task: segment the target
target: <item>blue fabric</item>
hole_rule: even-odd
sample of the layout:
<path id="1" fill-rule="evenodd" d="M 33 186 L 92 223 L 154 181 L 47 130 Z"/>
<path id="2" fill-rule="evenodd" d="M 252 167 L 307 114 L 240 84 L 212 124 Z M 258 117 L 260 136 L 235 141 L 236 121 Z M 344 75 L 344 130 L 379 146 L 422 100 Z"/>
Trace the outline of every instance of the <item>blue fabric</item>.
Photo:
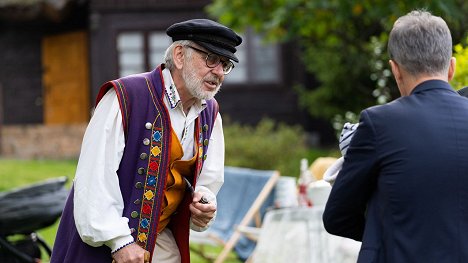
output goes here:
<path id="1" fill-rule="evenodd" d="M 441 263 L 468 262 L 468 178 L 468 163 L 465 158 L 468 154 L 468 100 L 458 95 L 446 82 L 439 80 L 431 80 L 422 83 L 414 89 L 411 95 L 402 97 L 388 104 L 372 107 L 362 112 L 359 125 L 348 149 L 342 169 L 338 175 L 329 197 L 323 217 L 325 227 L 329 233 L 363 241 L 358 263 L 397 262 L 436 262 Z"/>
<path id="2" fill-rule="evenodd" d="M 233 233 L 235 228 L 241 221 L 267 182 L 275 172 L 268 170 L 258 170 L 246 168 L 232 167 L 225 166 L 225 180 L 223 185 L 217 196 L 217 217 L 214 223 L 207 231 L 213 233 L 226 242 Z M 252 252 L 255 246 L 254 242 L 245 237 L 241 237 L 236 245 L 234 249 L 240 259 L 246 260 Z M 274 189 L 270 194 L 261 207 L 260 212 L 263 217 L 267 209 L 273 206 L 274 198 Z M 252 227 L 255 222 L 251 222 Z"/>

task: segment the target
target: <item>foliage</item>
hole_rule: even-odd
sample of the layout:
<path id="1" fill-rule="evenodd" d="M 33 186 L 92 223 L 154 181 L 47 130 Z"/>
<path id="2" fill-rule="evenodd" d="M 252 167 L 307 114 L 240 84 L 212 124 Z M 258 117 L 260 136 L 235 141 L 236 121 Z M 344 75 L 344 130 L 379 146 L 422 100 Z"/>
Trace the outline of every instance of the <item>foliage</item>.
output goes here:
<path id="1" fill-rule="evenodd" d="M 468 38 L 465 39 L 465 44 L 459 43 L 461 44 L 457 44 L 454 48 L 455 52 L 454 56 L 456 59 L 456 69 L 454 79 L 451 81 L 451 85 L 457 90 L 463 87 L 468 86 Z"/>
<path id="2" fill-rule="evenodd" d="M 301 158 L 308 158 L 310 162 L 320 156 L 327 156 L 330 151 L 322 150 L 316 150 L 312 151 L 307 148 L 305 142 L 305 134 L 301 127 L 297 126 L 288 126 L 284 124 L 276 124 L 272 119 L 263 119 L 255 127 L 233 123 L 224 123 L 224 131 L 226 147 L 226 165 L 252 168 L 259 169 L 272 169 L 279 170 L 282 175 L 289 176 L 297 176 L 299 172 Z"/>
<path id="3" fill-rule="evenodd" d="M 273 42 L 296 41 L 302 48 L 303 61 L 309 72 L 313 73 L 321 83 L 319 87 L 303 87 L 299 96 L 301 103 L 314 116 L 332 119 L 335 115 L 347 112 L 359 112 L 364 108 L 375 104 L 387 101 L 398 94 L 394 81 L 391 81 L 387 55 L 384 51 L 388 33 L 396 18 L 414 9 L 424 8 L 445 19 L 451 29 L 454 43 L 459 43 L 466 31 L 468 19 L 465 15 L 468 11 L 468 2 L 463 0 L 430 1 L 416 0 L 375 1 L 367 0 L 320 0 L 316 1 L 304 0 L 215 0 L 206 10 L 223 23 L 241 31 L 249 27 L 265 35 L 266 39 Z"/>

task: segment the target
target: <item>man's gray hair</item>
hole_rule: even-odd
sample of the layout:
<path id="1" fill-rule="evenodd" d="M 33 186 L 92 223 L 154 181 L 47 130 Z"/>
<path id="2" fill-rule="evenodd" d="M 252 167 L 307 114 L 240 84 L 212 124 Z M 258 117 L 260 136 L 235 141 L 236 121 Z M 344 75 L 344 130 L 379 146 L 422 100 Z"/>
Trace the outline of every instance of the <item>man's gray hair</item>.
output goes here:
<path id="1" fill-rule="evenodd" d="M 170 69 L 168 70 L 173 70 L 175 66 L 173 60 L 173 51 L 176 46 L 180 45 L 184 46 L 193 44 L 193 42 L 188 40 L 180 40 L 172 43 L 166 50 L 164 55 L 165 67 L 166 68 Z M 186 53 L 188 57 L 191 57 L 191 49 L 187 49 Z"/>
<path id="2" fill-rule="evenodd" d="M 424 10 L 415 10 L 397 19 L 389 35 L 388 50 L 391 59 L 401 66 L 413 76 L 427 75 L 434 76 L 434 75 L 447 74 L 452 54 L 452 40 L 450 31 L 446 23 L 442 18 L 435 16 Z"/>

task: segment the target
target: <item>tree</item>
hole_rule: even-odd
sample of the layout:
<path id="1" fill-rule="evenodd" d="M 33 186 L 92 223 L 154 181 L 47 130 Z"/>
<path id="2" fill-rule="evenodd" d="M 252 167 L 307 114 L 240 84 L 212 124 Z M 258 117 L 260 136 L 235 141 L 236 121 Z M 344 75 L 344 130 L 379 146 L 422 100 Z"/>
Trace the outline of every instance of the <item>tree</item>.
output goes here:
<path id="1" fill-rule="evenodd" d="M 296 41 L 301 45 L 303 62 L 309 72 L 315 75 L 321 84 L 317 88 L 305 87 L 299 90 L 300 103 L 314 116 L 331 119 L 336 115 L 348 112 L 359 112 L 363 109 L 374 104 L 386 102 L 389 98 L 398 96 L 397 90 L 388 68 L 386 46 L 389 32 L 396 18 L 414 9 L 423 8 L 445 19 L 451 29 L 454 43 L 459 43 L 466 32 L 468 7 L 468 2 L 464 0 L 435 0 L 430 2 L 419 0 L 397 0 L 393 1 L 371 0 L 229 0 L 215 0 L 207 9 L 208 13 L 217 18 L 223 23 L 241 31 L 249 27 L 265 35 L 266 39 L 273 42 Z"/>
<path id="2" fill-rule="evenodd" d="M 454 55 L 456 59 L 457 63 L 456 64 L 455 76 L 453 80 L 451 81 L 451 85 L 457 90 L 466 86 L 468 86 L 468 38 L 465 39 L 465 44 L 459 43 L 461 44 L 458 44 L 454 47 L 455 51 Z"/>

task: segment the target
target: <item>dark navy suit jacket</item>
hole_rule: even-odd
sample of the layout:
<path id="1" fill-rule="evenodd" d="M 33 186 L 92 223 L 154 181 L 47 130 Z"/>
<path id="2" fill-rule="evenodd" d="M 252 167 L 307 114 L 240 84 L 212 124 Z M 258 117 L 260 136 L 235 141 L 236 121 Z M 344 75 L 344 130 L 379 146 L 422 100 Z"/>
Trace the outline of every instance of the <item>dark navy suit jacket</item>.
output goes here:
<path id="1" fill-rule="evenodd" d="M 358 262 L 368 262 L 411 263 L 428 262 L 441 263 L 468 262 L 468 99 L 457 94 L 446 81 L 431 80 L 419 84 L 409 96 L 402 97 L 388 104 L 368 108 L 361 113 L 360 122 L 346 155 L 344 163 L 330 194 L 323 217 L 324 225 L 329 233 L 362 241 Z"/>

